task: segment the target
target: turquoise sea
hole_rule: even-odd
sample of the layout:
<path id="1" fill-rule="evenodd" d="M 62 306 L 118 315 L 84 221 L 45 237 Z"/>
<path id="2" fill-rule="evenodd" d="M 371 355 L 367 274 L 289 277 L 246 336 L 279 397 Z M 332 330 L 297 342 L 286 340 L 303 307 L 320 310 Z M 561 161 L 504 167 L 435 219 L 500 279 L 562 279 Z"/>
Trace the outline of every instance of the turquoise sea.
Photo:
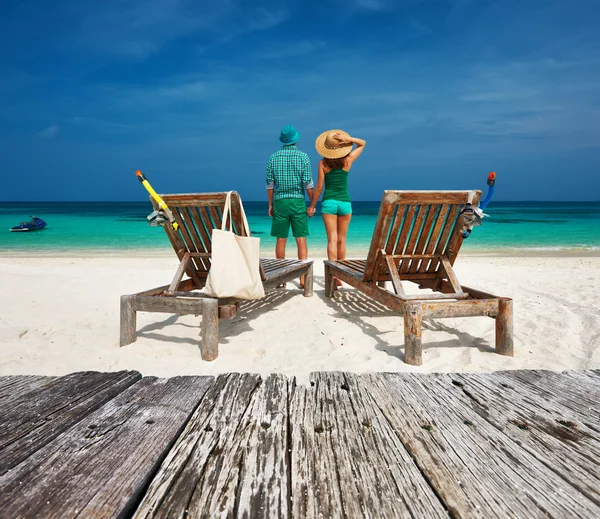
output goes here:
<path id="1" fill-rule="evenodd" d="M 39 254 L 90 252 L 170 251 L 170 245 L 162 228 L 147 226 L 146 217 L 152 210 L 150 202 L 70 202 L 66 203 L 50 202 L 20 203 L 0 204 L 0 254 L 30 253 Z M 503 248 L 519 253 L 553 251 L 587 252 L 600 251 L 600 202 L 493 202 L 485 209 L 490 218 L 485 218 L 482 226 L 475 228 L 463 247 L 465 252 L 500 252 Z M 379 206 L 378 202 L 353 202 L 354 213 L 350 228 L 348 243 L 349 255 L 363 255 L 368 248 Z M 267 214 L 267 204 L 263 202 L 244 202 L 252 234 L 260 238 L 264 254 L 272 254 L 275 240 L 270 237 L 270 219 Z M 317 214 L 310 222 L 309 252 L 311 256 L 325 255 L 326 237 L 321 218 Z M 10 233 L 9 228 L 29 219 L 29 215 L 39 216 L 49 224 L 43 231 L 27 233 Z"/>

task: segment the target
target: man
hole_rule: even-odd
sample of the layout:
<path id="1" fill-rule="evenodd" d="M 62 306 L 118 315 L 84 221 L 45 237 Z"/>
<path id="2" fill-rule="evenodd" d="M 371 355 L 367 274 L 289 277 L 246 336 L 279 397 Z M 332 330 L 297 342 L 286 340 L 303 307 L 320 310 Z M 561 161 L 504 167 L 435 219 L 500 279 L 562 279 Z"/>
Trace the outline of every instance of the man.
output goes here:
<path id="1" fill-rule="evenodd" d="M 267 166 L 266 181 L 269 206 L 269 215 L 273 218 L 272 222 L 271 235 L 277 237 L 276 248 L 276 258 L 285 258 L 285 251 L 290 225 L 298 247 L 298 259 L 306 259 L 308 253 L 306 239 L 309 233 L 305 197 L 305 189 L 312 200 L 314 188 L 312 177 L 310 160 L 307 154 L 299 150 L 295 145 L 301 136 L 293 126 L 289 125 L 282 128 L 279 140 L 283 145 L 280 150 L 270 156 Z"/>

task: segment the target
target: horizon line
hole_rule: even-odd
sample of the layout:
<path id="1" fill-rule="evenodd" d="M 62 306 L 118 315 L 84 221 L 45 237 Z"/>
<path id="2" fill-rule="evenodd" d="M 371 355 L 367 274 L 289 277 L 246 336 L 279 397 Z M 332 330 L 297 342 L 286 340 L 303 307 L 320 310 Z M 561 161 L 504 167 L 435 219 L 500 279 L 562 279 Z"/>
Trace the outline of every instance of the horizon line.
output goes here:
<path id="1" fill-rule="evenodd" d="M 18 204 L 49 203 L 61 204 L 70 203 L 120 203 L 124 204 L 133 203 L 148 203 L 144 200 L 29 200 L 25 201 L 5 200 L 4 201 L 0 200 L 0 204 L 9 204 L 13 203 Z M 600 199 L 598 200 L 494 200 L 490 201 L 490 204 L 497 203 L 515 203 L 513 202 L 522 203 L 600 203 Z M 377 200 L 353 200 L 352 203 L 381 203 L 381 199 Z M 244 200 L 243 203 L 269 203 L 265 200 Z"/>

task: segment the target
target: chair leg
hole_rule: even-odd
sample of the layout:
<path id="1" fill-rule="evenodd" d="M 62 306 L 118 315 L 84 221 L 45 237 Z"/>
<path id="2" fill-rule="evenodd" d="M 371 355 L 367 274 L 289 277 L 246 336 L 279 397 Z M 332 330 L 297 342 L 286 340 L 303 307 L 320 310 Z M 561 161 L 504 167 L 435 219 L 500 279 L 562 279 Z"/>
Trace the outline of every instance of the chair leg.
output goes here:
<path id="1" fill-rule="evenodd" d="M 136 341 L 136 312 L 133 304 L 135 295 L 125 295 L 120 297 L 120 345 L 121 347 L 132 343 Z"/>
<path id="2" fill-rule="evenodd" d="M 496 323 L 495 337 L 496 339 L 496 353 L 508 356 L 514 356 L 513 333 L 513 303 L 512 299 L 504 298 L 500 298 L 499 303 L 498 314 L 495 319 Z"/>
<path id="3" fill-rule="evenodd" d="M 404 315 L 404 321 L 405 353 L 404 360 L 406 364 L 418 366 L 422 365 L 422 308 L 421 304 L 410 304 L 405 306 Z"/>
<path id="4" fill-rule="evenodd" d="M 219 317 L 218 299 L 207 298 L 202 300 L 202 318 L 201 333 L 202 337 L 201 342 L 201 358 L 207 361 L 211 361 L 216 359 L 218 355 Z"/>
<path id="5" fill-rule="evenodd" d="M 325 283 L 325 294 L 327 298 L 332 298 L 334 293 L 335 285 L 331 269 L 328 265 L 325 265 L 324 273 Z"/>
<path id="6" fill-rule="evenodd" d="M 307 297 L 312 297 L 313 293 L 313 265 L 310 265 L 310 266 L 304 277 L 304 296 Z"/>

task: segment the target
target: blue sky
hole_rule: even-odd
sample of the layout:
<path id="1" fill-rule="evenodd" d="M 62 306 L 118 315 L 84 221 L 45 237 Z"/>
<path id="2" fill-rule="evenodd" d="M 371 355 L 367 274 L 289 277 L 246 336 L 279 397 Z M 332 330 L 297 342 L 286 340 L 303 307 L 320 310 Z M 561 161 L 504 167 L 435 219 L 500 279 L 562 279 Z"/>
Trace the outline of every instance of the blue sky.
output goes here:
<path id="1" fill-rule="evenodd" d="M 328 128 L 341 128 L 368 141 L 366 150 L 351 172 L 351 194 L 355 200 L 378 200 L 383 189 L 443 189 L 484 188 L 488 171 L 498 172 L 498 200 L 600 200 L 600 0 L 543 1 L 409 0 L 324 0 L 317 2 L 130 0 L 78 1 L 4 0 L 0 12 L 0 167 L 2 200 L 145 200 L 145 190 L 135 181 L 134 170 L 142 169 L 159 192 L 189 192 L 237 189 L 245 200 L 264 200 L 264 168 L 269 154 L 277 149 L 280 127 L 293 123 L 303 135 L 298 146 L 310 154 L 316 176 L 315 136 Z"/>

